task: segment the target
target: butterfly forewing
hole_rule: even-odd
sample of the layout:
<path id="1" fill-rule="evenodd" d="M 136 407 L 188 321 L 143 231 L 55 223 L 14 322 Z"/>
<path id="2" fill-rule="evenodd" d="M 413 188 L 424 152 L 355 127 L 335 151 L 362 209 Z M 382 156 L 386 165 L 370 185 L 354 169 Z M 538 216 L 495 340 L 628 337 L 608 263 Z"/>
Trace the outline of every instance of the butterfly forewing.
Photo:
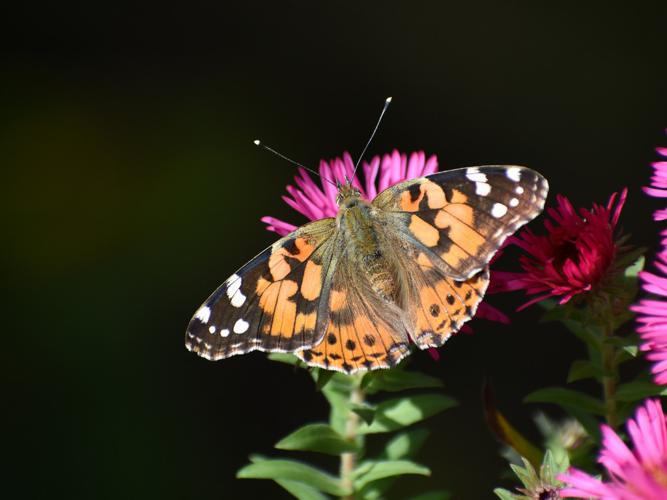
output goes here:
<path id="1" fill-rule="evenodd" d="M 507 237 L 540 213 L 543 208 L 548 189 L 548 182 L 540 174 L 528 168 L 515 166 L 479 166 L 440 172 L 429 176 L 400 183 L 381 192 L 373 202 L 374 206 L 388 213 L 394 214 L 396 225 L 407 239 L 423 254 L 422 258 L 430 260 L 446 275 L 456 280 L 465 280 L 484 268 Z"/>
<path id="2" fill-rule="evenodd" d="M 332 252 L 327 250 L 334 227 L 334 219 L 323 219 L 304 226 L 280 240 L 250 261 L 227 280 L 202 304 L 189 323 L 185 340 L 187 348 L 206 358 L 214 360 L 255 350 L 291 352 L 311 346 L 318 341 L 322 320 L 318 322 L 318 317 L 326 317 L 326 311 L 320 311 L 323 297 L 325 306 L 327 291 L 324 277 L 331 265 Z"/>

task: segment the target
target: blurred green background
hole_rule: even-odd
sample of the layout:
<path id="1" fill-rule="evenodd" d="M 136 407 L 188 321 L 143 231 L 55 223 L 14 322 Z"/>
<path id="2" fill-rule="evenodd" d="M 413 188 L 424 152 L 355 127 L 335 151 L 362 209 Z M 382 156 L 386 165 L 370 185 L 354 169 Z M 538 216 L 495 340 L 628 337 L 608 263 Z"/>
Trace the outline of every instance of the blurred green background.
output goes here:
<path id="1" fill-rule="evenodd" d="M 5 241 L 3 251 L 6 296 L 5 437 L 9 491 L 22 498 L 282 498 L 283 493 L 271 482 L 235 480 L 234 475 L 252 451 L 270 454 L 273 443 L 302 423 L 324 419 L 326 407 L 305 374 L 268 360 L 259 352 L 213 364 L 184 350 L 183 331 L 194 310 L 223 279 L 276 238 L 257 219 L 269 213 L 299 224 L 304 221 L 279 200 L 295 172 L 290 165 L 252 145 L 257 137 L 304 163 L 361 150 L 386 96 L 395 98 L 369 154 L 422 149 L 438 155 L 442 168 L 492 163 L 517 163 L 540 170 L 550 181 L 553 195 L 563 192 L 580 205 L 606 201 L 610 193 L 628 185 L 631 194 L 622 220 L 637 244 L 655 245 L 658 228 L 649 221 L 654 205 L 638 190 L 648 179 L 656 145 L 665 145 L 667 72 L 665 62 L 665 2 L 476 2 L 330 3 L 307 2 L 140 4 L 18 4 L 6 13 L 0 100 Z M 537 441 L 532 416 L 539 406 L 521 404 L 522 396 L 539 386 L 564 383 L 568 362 L 580 353 L 580 345 L 554 325 L 537 325 L 538 310 L 527 310 L 506 327 L 477 321 L 474 336 L 458 336 L 443 349 L 438 364 L 422 352 L 413 356 L 413 367 L 439 376 L 462 405 L 427 422 L 434 435 L 420 459 L 435 472 L 428 485 L 449 488 L 457 499 L 489 498 L 506 465 L 483 421 L 480 393 L 483 378 L 492 379 L 501 409 Z M 491 302 L 509 312 L 520 303 L 517 297 L 492 297 Z M 400 499 L 424 480 L 407 478 L 394 493 Z"/>

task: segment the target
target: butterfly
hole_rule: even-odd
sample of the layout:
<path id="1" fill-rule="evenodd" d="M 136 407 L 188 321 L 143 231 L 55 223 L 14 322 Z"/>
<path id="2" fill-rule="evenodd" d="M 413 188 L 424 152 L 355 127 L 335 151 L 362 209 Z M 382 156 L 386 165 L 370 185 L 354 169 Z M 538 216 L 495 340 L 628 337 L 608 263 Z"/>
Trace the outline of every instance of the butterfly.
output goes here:
<path id="1" fill-rule="evenodd" d="M 548 181 L 537 172 L 521 166 L 480 166 L 444 171 L 402 182 L 382 191 L 371 202 L 365 200 L 350 181 L 338 187 L 338 215 L 307 223 L 274 243 L 238 270 L 217 289 L 195 313 L 188 326 L 185 338 L 186 347 L 204 358 L 215 360 L 256 350 L 293 353 L 308 365 L 347 373 L 393 367 L 410 352 L 410 342 L 422 349 L 440 346 L 473 317 L 490 281 L 488 263 L 507 237 L 542 212 L 548 190 Z"/>

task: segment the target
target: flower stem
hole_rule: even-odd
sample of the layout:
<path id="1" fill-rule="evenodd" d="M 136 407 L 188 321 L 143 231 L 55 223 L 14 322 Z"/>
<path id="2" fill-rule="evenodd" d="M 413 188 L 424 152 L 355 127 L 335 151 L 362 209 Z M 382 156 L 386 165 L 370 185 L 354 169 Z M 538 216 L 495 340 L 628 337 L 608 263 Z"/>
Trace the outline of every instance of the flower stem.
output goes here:
<path id="1" fill-rule="evenodd" d="M 606 420 L 608 425 L 615 429 L 618 424 L 616 393 L 617 365 L 615 361 L 616 355 L 616 349 L 614 345 L 605 341 L 613 336 L 613 330 L 610 326 L 604 329 L 602 350 L 601 355 L 602 359 L 603 377 L 602 381 L 603 387 L 603 392 L 606 410 Z"/>
<path id="2" fill-rule="evenodd" d="M 340 461 L 340 475 L 342 486 L 346 489 L 353 491 L 353 474 L 356 466 L 357 454 L 353 452 L 349 453 L 342 453 Z M 351 442 L 357 442 L 357 432 L 359 424 L 359 415 L 348 409 L 345 430 L 345 438 Z M 349 401 L 351 406 L 364 403 L 365 394 L 360 387 L 361 377 L 353 377 L 354 381 L 354 385 L 350 393 Z M 351 500 L 355 497 L 352 493 L 343 497 L 343 500 Z"/>

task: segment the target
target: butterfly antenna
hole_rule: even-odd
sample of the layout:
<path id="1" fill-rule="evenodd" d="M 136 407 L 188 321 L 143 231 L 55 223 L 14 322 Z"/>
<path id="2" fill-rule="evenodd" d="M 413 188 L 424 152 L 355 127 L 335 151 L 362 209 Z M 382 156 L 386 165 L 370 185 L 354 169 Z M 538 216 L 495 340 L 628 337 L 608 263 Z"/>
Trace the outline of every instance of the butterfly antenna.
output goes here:
<path id="1" fill-rule="evenodd" d="M 285 160 L 293 164 L 306 170 L 328 182 L 337 187 L 337 184 L 327 178 L 322 176 L 316 171 L 300 163 L 293 160 L 278 152 L 272 148 L 266 145 L 259 140 L 254 140 L 254 145 L 261 147 Z"/>
<path id="2" fill-rule="evenodd" d="M 369 139 L 364 148 L 355 165 L 352 177 L 354 178 L 357 169 L 362 159 L 374 137 L 377 131 L 385 113 L 390 104 L 392 100 L 392 97 L 388 97 L 385 101 L 384 106 L 381 112 L 374 129 Z"/>

